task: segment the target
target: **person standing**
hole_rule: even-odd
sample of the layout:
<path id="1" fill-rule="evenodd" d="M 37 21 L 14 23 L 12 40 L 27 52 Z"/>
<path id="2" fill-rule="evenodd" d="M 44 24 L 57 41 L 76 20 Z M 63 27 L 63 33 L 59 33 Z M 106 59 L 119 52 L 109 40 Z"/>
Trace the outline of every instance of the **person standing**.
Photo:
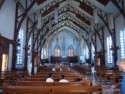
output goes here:
<path id="1" fill-rule="evenodd" d="M 119 71 L 120 69 L 123 73 L 122 83 L 116 84 L 117 85 L 112 85 L 111 88 L 114 89 L 121 85 L 122 87 L 122 94 L 125 94 L 125 59 L 120 59 L 122 60 L 118 60 L 117 63 L 117 64 L 119 68 Z"/>

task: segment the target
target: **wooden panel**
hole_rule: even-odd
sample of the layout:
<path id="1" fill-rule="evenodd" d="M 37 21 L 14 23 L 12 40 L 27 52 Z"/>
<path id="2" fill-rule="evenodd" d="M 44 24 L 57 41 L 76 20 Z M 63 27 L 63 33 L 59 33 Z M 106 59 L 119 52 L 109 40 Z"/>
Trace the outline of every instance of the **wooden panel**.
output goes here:
<path id="1" fill-rule="evenodd" d="M 91 15 L 93 15 L 93 9 L 85 4 L 84 3 L 80 3 L 79 7 Z"/>
<path id="2" fill-rule="evenodd" d="M 0 0 L 0 8 L 1 8 L 5 0 Z"/>
<path id="3" fill-rule="evenodd" d="M 59 57 L 51 56 L 50 61 L 52 63 L 61 62 L 62 57 Z"/>
<path id="4" fill-rule="evenodd" d="M 78 61 L 78 57 L 77 56 L 73 56 L 71 57 L 67 57 L 68 62 L 73 63 L 77 63 Z"/>
<path id="5" fill-rule="evenodd" d="M 37 4 L 39 5 L 45 2 L 47 0 L 36 0 Z"/>
<path id="6" fill-rule="evenodd" d="M 110 0 L 97 0 L 98 2 L 106 6 Z"/>
<path id="7" fill-rule="evenodd" d="M 0 70 L 1 72 L 2 60 L 2 56 L 3 50 L 2 52 L 2 47 L 0 45 Z"/>
<path id="8" fill-rule="evenodd" d="M 88 25 L 90 25 L 90 22 L 88 21 L 80 15 L 76 14 L 77 19 L 78 18 L 84 22 Z"/>

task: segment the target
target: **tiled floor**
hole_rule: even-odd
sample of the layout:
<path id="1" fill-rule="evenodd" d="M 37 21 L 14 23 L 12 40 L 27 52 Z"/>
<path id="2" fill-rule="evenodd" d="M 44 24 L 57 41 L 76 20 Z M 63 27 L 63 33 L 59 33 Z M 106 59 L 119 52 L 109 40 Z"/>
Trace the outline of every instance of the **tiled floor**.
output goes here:
<path id="1" fill-rule="evenodd" d="M 102 94 L 121 94 L 120 89 L 111 89 L 110 86 L 111 88 L 111 83 L 109 81 L 107 85 L 106 86 L 105 82 L 103 78 L 102 83 L 103 90 Z M 100 85 L 99 77 L 95 78 L 95 76 L 93 76 L 87 75 L 87 82 L 92 82 L 92 85 Z"/>

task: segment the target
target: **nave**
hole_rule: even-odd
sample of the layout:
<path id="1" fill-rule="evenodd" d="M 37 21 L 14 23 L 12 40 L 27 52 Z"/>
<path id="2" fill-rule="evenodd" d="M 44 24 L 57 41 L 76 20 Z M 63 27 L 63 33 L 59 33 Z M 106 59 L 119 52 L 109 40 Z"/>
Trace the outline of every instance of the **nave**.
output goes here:
<path id="1" fill-rule="evenodd" d="M 125 72 L 125 8 L 125 0 L 0 0 L 0 73 L 1 90 L 6 93 L 13 92 L 21 93 L 22 94 L 21 90 L 28 93 L 32 92 L 38 93 L 42 92 L 49 93 L 55 93 L 64 91 L 68 93 L 72 93 L 77 92 L 77 93 L 84 92 L 89 92 L 102 91 L 102 93 L 107 93 L 112 94 L 108 91 L 112 91 L 115 93 L 121 92 L 125 92 L 125 74 L 121 72 Z M 60 79 L 60 73 L 65 73 L 66 79 L 70 81 L 66 88 L 61 87 L 61 90 L 59 87 L 55 87 Z M 50 84 L 53 87 L 43 87 L 43 84 L 47 85 L 50 83 L 45 83 L 45 80 L 48 76 L 48 72 L 52 72 L 54 80 L 54 83 Z M 20 86 L 16 86 L 17 81 L 30 81 L 30 83 L 24 82 L 25 85 L 31 84 L 39 86 Z M 78 85 L 73 81 L 85 82 L 77 88 L 75 87 L 76 91 L 74 91 L 72 87 L 68 87 L 68 85 L 73 84 Z M 117 87 L 117 83 L 122 83 L 121 85 L 123 89 L 116 89 L 112 90 L 109 88 L 113 86 Z M 59 70 L 59 75 L 54 67 L 57 62 L 63 68 Z M 91 87 L 91 82 L 93 86 L 94 85 L 100 86 L 99 90 L 95 87 Z M 123 64 L 118 64 L 119 60 L 124 60 Z M 87 85 L 87 87 L 83 87 L 82 85 Z M 9 86 L 5 84 L 9 82 Z"/>

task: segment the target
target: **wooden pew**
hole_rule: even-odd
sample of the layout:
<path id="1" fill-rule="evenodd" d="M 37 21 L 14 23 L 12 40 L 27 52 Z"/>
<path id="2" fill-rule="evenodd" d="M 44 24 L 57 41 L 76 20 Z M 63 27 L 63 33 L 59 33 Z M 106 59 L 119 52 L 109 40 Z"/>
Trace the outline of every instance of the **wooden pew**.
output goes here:
<path id="1" fill-rule="evenodd" d="M 89 64 L 88 66 L 82 65 L 78 65 L 74 67 L 75 69 L 76 70 L 81 73 L 85 74 L 86 75 L 91 73 L 91 66 Z"/>
<path id="2" fill-rule="evenodd" d="M 34 81 L 17 81 L 16 84 L 18 86 L 40 86 L 38 85 L 43 86 L 90 86 L 93 84 L 89 82 L 69 82 L 67 83 L 63 82 L 65 83 L 61 82 L 62 83 L 58 82 L 52 82 L 46 83 L 48 82 Z"/>
<path id="3" fill-rule="evenodd" d="M 24 80 L 27 81 L 44 81 L 45 82 L 47 77 L 33 77 L 27 76 L 29 77 L 25 77 Z M 78 79 L 84 80 L 84 78 L 77 76 L 70 76 L 72 77 L 68 76 L 70 77 L 66 77 L 64 78 L 71 82 L 75 82 L 76 80 L 76 79 L 80 78 Z M 56 76 L 58 77 L 53 77 L 54 81 L 58 82 L 60 80 L 60 76 Z"/>
<path id="4" fill-rule="evenodd" d="M 59 83 L 61 82 L 55 82 L 55 86 L 92 86 L 92 83 L 88 82 L 72 82 L 64 83 L 66 82 L 62 83 L 63 82 Z"/>
<path id="5" fill-rule="evenodd" d="M 93 94 L 93 92 L 96 92 L 96 94 L 99 93 L 97 94 L 102 94 L 102 87 L 100 86 L 59 86 L 61 87 L 57 86 L 59 87 L 54 87 L 52 90 L 53 94 L 73 94 L 77 93 L 75 94 L 81 93 L 79 94 L 84 93 L 86 94 L 87 93 L 92 93 Z"/>
<path id="6" fill-rule="evenodd" d="M 10 94 L 14 93 L 23 94 L 45 94 L 48 93 L 46 94 L 51 94 L 52 88 L 47 86 L 19 86 L 5 85 L 4 83 L 2 94 Z"/>
<path id="7" fill-rule="evenodd" d="M 16 86 L 8 85 L 4 84 L 2 94 L 9 94 L 13 93 L 24 94 L 28 94 L 26 93 L 31 94 L 45 94 L 43 93 L 47 94 L 45 93 L 49 94 L 47 93 L 52 94 L 63 94 L 61 93 L 65 94 L 68 93 L 66 94 L 74 93 L 72 94 L 79 93 L 88 93 L 99 92 L 101 94 L 102 90 L 102 87 L 100 86 Z"/>
<path id="8" fill-rule="evenodd" d="M 54 86 L 56 84 L 54 82 L 50 82 L 46 83 L 48 82 L 35 81 L 17 81 L 16 84 L 16 86 Z"/>

